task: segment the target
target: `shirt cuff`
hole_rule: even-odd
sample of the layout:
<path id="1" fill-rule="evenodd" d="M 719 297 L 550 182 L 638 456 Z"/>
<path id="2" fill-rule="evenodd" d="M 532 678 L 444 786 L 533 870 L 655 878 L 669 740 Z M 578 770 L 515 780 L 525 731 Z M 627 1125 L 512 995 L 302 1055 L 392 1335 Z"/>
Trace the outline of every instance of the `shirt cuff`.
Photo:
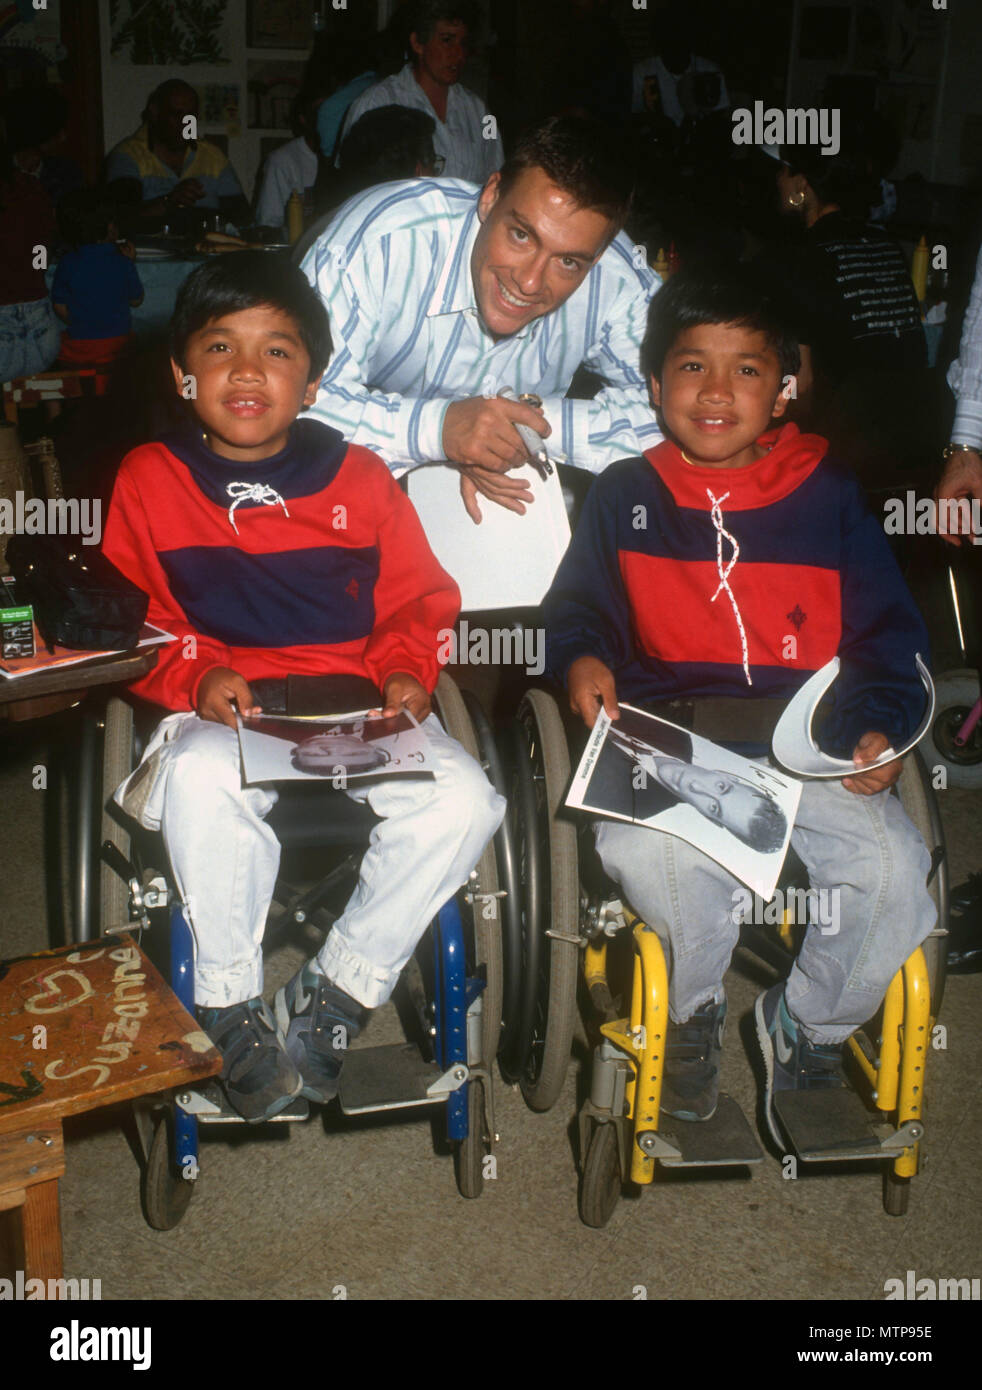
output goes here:
<path id="1" fill-rule="evenodd" d="M 543 443 L 550 458 L 563 453 L 568 464 L 582 469 L 590 468 L 589 424 L 587 407 L 590 402 L 573 400 L 560 396 L 551 396 L 543 399 L 543 410 L 553 432 Z"/>
<path id="2" fill-rule="evenodd" d="M 982 402 L 962 399 L 958 403 L 950 436 L 951 443 L 966 445 L 978 451 L 982 446 Z"/>
<path id="3" fill-rule="evenodd" d="M 411 408 L 407 430 L 406 453 L 412 461 L 408 466 L 413 467 L 426 463 L 446 460 L 442 437 L 444 421 L 447 409 L 453 402 L 449 399 L 441 398 L 432 400 L 417 400 Z"/>

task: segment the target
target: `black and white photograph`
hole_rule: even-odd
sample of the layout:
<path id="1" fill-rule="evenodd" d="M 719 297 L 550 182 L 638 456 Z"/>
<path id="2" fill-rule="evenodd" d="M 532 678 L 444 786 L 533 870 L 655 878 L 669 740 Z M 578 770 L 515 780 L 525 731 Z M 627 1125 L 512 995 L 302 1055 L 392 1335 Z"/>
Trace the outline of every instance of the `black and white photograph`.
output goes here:
<path id="1" fill-rule="evenodd" d="M 623 704 L 616 722 L 602 710 L 572 781 L 567 806 L 648 827 L 655 832 L 677 835 L 708 855 L 767 901 L 772 895 L 783 865 L 801 792 L 801 783 L 768 767 L 764 767 L 666 721 Z"/>
<path id="2" fill-rule="evenodd" d="M 433 762 L 425 732 L 407 711 L 392 717 L 334 721 L 266 716 L 240 719 L 238 728 L 244 784 L 250 785 L 312 779 L 330 780 L 340 785 L 372 777 L 402 775 L 433 776 Z"/>

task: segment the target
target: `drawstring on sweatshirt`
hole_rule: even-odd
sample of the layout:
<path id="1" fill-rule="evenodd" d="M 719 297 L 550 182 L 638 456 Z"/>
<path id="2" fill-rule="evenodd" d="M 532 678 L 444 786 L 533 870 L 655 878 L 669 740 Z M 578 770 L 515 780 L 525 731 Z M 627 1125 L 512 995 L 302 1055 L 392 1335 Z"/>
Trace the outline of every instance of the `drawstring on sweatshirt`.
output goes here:
<path id="1" fill-rule="evenodd" d="M 234 515 L 235 509 L 245 501 L 254 501 L 260 504 L 273 506 L 280 505 L 283 509 L 285 515 L 288 519 L 290 514 L 281 495 L 267 483 L 230 482 L 226 489 L 227 495 L 233 499 L 228 509 L 228 519 L 235 533 L 239 534 Z"/>
<path id="2" fill-rule="evenodd" d="M 717 534 L 717 571 L 720 582 L 710 601 L 714 602 L 722 591 L 726 592 L 734 612 L 740 636 L 742 652 L 742 663 L 748 685 L 753 686 L 749 666 L 749 656 L 745 629 L 737 602 L 728 581 L 739 555 L 739 546 L 734 536 L 725 530 L 723 523 L 722 504 L 729 498 L 729 491 L 718 500 L 708 487 L 706 491 L 711 504 L 711 518 Z M 722 544 L 724 537 L 729 541 L 733 549 L 725 568 L 723 564 Z"/>

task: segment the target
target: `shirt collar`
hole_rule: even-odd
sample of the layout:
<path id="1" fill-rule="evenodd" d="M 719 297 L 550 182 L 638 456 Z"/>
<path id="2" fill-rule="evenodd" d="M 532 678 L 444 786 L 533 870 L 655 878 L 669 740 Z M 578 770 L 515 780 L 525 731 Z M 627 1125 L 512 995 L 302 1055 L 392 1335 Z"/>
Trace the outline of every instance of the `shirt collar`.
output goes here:
<path id="1" fill-rule="evenodd" d="M 479 191 L 473 206 L 464 216 L 449 248 L 448 253 L 427 312 L 427 317 L 470 312 L 480 320 L 471 270 L 472 253 L 481 223 L 478 214 Z M 508 337 L 517 339 L 536 336 L 542 321 L 541 316 Z"/>

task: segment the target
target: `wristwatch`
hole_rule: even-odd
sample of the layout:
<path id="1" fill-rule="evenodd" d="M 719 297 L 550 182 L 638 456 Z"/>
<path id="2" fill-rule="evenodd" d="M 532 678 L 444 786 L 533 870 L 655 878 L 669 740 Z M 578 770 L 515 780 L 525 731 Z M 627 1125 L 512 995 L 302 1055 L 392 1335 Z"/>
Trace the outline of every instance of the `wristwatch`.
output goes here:
<path id="1" fill-rule="evenodd" d="M 978 454 L 982 452 L 982 447 L 975 446 L 958 443 L 949 443 L 942 451 L 943 460 L 946 462 L 955 454 L 961 452 L 966 452 Z"/>

